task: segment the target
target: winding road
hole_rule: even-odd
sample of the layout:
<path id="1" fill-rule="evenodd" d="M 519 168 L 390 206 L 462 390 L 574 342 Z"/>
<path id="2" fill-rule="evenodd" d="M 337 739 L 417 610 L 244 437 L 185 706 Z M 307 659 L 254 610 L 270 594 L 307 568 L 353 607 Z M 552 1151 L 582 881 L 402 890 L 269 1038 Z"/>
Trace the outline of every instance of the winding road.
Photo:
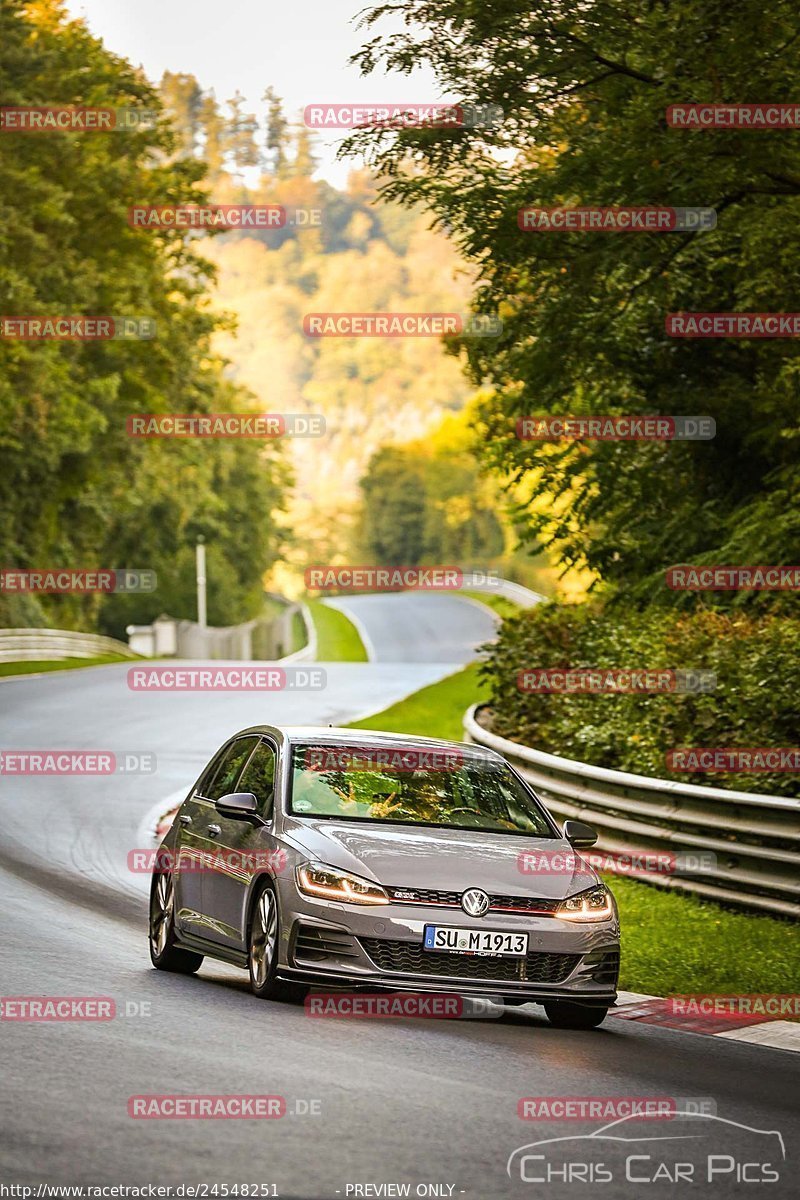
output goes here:
<path id="1" fill-rule="evenodd" d="M 0 776 L 3 996 L 107 996 L 115 999 L 117 1016 L 108 1022 L 0 1022 L 4 1074 L 0 1183 L 33 1185 L 276 1185 L 259 1193 L 306 1200 L 411 1195 L 492 1198 L 595 1195 L 617 1198 L 760 1195 L 761 1189 L 721 1173 L 711 1185 L 659 1179 L 648 1192 L 626 1177 L 619 1144 L 580 1144 L 582 1157 L 612 1165 L 612 1181 L 522 1182 L 519 1169 L 505 1170 L 511 1152 L 532 1141 L 590 1133 L 603 1121 L 522 1121 L 517 1110 L 521 1097 L 669 1097 L 703 1102 L 721 1120 L 700 1122 L 709 1152 L 731 1156 L 733 1145 L 756 1157 L 779 1130 L 786 1153 L 778 1181 L 762 1188 L 770 1197 L 795 1195 L 800 1135 L 797 1054 L 610 1018 L 598 1032 L 576 1033 L 552 1029 L 536 1006 L 505 1010 L 490 1005 L 483 1020 L 313 1020 L 299 1007 L 261 1002 L 248 993 L 246 974 L 207 960 L 195 979 L 153 972 L 146 948 L 145 878 L 127 872 L 127 853 L 141 843 L 144 818 L 164 798 L 189 785 L 216 746 L 234 730 L 258 722 L 339 724 L 377 710 L 463 666 L 493 631 L 492 615 L 458 597 L 360 597 L 343 603 L 370 638 L 372 663 L 326 665 L 326 689 L 294 692 L 133 692 L 126 685 L 127 666 L 93 668 L 0 682 L 0 746 L 4 749 L 96 749 L 155 755 L 156 772 L 103 778 Z M 286 1098 L 287 1115 L 275 1120 L 141 1120 L 128 1117 L 128 1097 L 155 1093 L 280 1095 Z M 670 1122 L 638 1122 L 638 1138 L 670 1133 Z M 642 1179 L 657 1152 L 639 1139 L 637 1171 Z M 529 1159 L 526 1178 L 538 1178 L 539 1159 Z M 697 1154 L 699 1124 L 687 1146 Z"/>

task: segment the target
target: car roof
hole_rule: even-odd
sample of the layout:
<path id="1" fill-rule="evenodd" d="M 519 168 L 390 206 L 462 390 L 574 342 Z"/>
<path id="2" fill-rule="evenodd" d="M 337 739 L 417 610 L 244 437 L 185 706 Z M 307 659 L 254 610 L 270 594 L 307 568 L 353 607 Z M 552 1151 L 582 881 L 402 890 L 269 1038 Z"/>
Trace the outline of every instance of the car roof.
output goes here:
<path id="1" fill-rule="evenodd" d="M 361 747 L 377 746 L 430 747 L 455 749 L 465 755 L 483 759 L 494 757 L 503 762 L 502 756 L 487 748 L 466 743 L 384 731 L 325 726 L 264 725 L 243 731 L 271 733 L 280 739 L 293 745 L 311 742 L 320 743 L 330 742 Z"/>

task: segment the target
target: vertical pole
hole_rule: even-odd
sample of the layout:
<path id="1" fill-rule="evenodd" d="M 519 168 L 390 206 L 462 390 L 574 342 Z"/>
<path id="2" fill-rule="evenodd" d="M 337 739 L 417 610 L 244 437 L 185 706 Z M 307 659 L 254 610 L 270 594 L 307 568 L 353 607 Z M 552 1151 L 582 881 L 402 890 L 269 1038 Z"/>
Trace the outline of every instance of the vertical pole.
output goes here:
<path id="1" fill-rule="evenodd" d="M 204 540 L 202 536 L 197 539 L 196 550 L 196 571 L 197 593 L 197 618 L 199 626 L 204 629 L 207 625 L 206 584 L 206 558 Z"/>

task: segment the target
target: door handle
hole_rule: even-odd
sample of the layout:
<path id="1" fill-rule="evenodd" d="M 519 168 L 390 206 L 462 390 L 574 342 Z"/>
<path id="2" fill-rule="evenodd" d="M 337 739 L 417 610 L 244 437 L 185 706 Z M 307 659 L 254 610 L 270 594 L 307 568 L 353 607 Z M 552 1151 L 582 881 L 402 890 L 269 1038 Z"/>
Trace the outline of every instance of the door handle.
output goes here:
<path id="1" fill-rule="evenodd" d="M 192 817 L 188 814 L 180 814 L 179 819 L 180 823 L 185 826 L 188 826 L 192 824 Z"/>
<path id="2" fill-rule="evenodd" d="M 221 831 L 221 827 L 217 824 L 210 824 L 207 828 L 207 833 L 212 837 L 216 837 Z"/>

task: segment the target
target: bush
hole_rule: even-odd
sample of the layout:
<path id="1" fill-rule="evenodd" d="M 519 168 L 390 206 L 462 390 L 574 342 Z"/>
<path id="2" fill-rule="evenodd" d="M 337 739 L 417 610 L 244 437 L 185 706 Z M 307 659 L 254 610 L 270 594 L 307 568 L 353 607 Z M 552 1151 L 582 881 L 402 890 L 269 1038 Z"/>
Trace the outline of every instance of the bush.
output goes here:
<path id="1" fill-rule="evenodd" d="M 495 733 L 542 750 L 611 768 L 708 785 L 787 795 L 798 794 L 796 776 L 785 773 L 676 772 L 668 770 L 664 756 L 669 749 L 683 747 L 800 747 L 800 707 L 795 676 L 800 648 L 800 621 L 784 616 L 729 614 L 703 609 L 682 617 L 664 610 L 627 611 L 615 605 L 612 613 L 594 604 L 571 606 L 548 602 L 505 621 L 482 669 L 491 690 L 491 728 Z M 703 668 L 717 673 L 716 690 L 701 694 L 598 695 L 586 694 L 533 694 L 518 690 L 517 679 L 520 671 L 545 667 L 654 668 Z"/>

